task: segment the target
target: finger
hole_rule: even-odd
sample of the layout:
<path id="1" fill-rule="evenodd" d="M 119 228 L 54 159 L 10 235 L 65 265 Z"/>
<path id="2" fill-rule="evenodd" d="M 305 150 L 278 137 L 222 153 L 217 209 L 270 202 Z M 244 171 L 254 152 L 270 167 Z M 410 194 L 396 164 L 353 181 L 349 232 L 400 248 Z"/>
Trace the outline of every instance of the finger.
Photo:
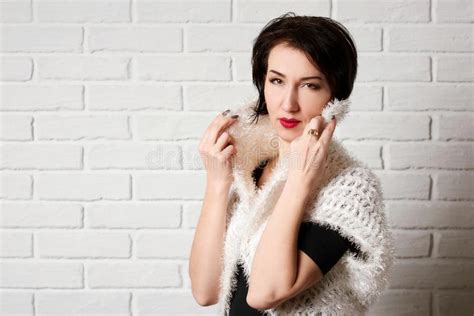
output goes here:
<path id="1" fill-rule="evenodd" d="M 306 122 L 306 124 L 303 131 L 303 136 L 308 134 L 309 129 L 314 128 L 313 126 L 314 126 L 313 118 L 311 118 L 307 124 Z"/>
<path id="2" fill-rule="evenodd" d="M 313 143 L 316 143 L 319 139 L 321 137 L 321 133 L 323 122 L 322 123 L 323 119 L 322 116 L 318 115 L 312 119 L 314 121 L 313 126 L 311 128 L 316 130 L 316 134 L 308 134 L 307 132 L 308 137 L 310 137 L 310 141 Z"/>
<path id="3" fill-rule="evenodd" d="M 225 158 L 226 159 L 232 155 L 232 154 L 236 152 L 235 147 L 235 146 L 231 144 L 229 145 L 223 149 L 222 154 Z"/>
<path id="4" fill-rule="evenodd" d="M 225 117 L 220 117 L 212 126 L 209 137 L 213 145 L 215 143 L 223 130 L 228 127 L 238 119 L 239 118 Z"/>
<path id="5" fill-rule="evenodd" d="M 315 122 L 315 126 L 314 128 L 317 132 L 317 134 L 308 135 L 309 139 L 308 138 L 309 146 L 309 154 L 311 157 L 311 163 L 314 164 L 314 161 L 317 155 L 320 150 L 321 145 L 320 145 L 319 141 L 321 137 L 321 131 L 323 127 L 324 120 L 322 116 L 318 116 L 314 118 Z"/>
<path id="6" fill-rule="evenodd" d="M 212 130 L 213 130 L 215 125 L 218 125 L 218 122 L 223 119 L 226 115 L 225 111 L 217 114 L 214 118 L 209 124 L 206 129 L 202 138 L 205 143 L 209 143 L 211 140 Z"/>
<path id="7" fill-rule="evenodd" d="M 306 125 L 303 132 L 303 136 L 306 137 L 314 137 L 313 135 L 309 135 L 308 133 L 310 129 L 316 129 L 317 127 L 317 116 L 313 117 L 310 120 Z"/>
<path id="8" fill-rule="evenodd" d="M 319 141 L 321 146 L 325 149 L 324 152 L 327 152 L 336 126 L 336 120 L 335 118 L 329 121 L 329 122 L 324 129 L 321 135 L 321 137 Z"/>
<path id="9" fill-rule="evenodd" d="M 218 138 L 216 144 L 215 143 L 216 148 L 220 153 L 224 147 L 229 143 L 233 143 L 232 142 L 231 136 L 228 133 L 224 131 Z"/>
<path id="10" fill-rule="evenodd" d="M 217 139 L 221 136 L 223 132 L 227 131 L 228 128 L 238 120 L 238 118 L 231 118 L 231 119 L 225 122 L 218 130 L 215 140 L 217 143 Z M 229 135 L 230 136 L 231 134 L 227 132 Z"/>
<path id="11" fill-rule="evenodd" d="M 322 152 L 319 147 L 315 149 L 315 153 L 313 150 L 313 153 L 310 158 L 310 168 L 313 169 L 319 169 L 323 164 L 323 160 L 325 159 L 320 157 L 323 155 L 317 154 L 321 152 Z"/>

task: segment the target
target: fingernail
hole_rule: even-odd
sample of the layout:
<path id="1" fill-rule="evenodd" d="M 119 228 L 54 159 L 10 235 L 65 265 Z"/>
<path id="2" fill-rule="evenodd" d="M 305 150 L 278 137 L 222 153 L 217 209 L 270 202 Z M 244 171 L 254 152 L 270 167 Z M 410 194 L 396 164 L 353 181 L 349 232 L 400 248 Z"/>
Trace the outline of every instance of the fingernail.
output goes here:
<path id="1" fill-rule="evenodd" d="M 234 119 L 239 117 L 239 115 L 237 114 L 233 115 L 232 114 L 231 118 L 235 118 Z"/>
<path id="2" fill-rule="evenodd" d="M 222 115 L 225 116 L 230 112 L 230 109 L 225 110 L 227 111 L 222 112 Z"/>

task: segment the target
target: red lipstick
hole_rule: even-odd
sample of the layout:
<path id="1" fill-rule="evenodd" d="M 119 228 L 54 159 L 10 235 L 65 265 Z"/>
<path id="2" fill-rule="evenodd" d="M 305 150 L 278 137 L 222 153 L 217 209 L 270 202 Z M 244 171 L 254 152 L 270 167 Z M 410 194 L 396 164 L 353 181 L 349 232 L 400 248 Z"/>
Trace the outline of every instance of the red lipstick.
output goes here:
<path id="1" fill-rule="evenodd" d="M 279 119 L 281 125 L 286 128 L 293 128 L 297 126 L 300 122 L 301 121 L 292 118 L 290 119 L 282 117 L 282 118 Z"/>

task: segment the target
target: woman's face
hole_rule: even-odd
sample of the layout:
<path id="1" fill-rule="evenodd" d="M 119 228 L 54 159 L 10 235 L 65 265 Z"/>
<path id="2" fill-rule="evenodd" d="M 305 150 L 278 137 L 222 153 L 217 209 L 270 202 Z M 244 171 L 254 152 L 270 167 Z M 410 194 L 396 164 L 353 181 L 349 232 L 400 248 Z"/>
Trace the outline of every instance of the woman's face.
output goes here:
<path id="1" fill-rule="evenodd" d="M 330 101 L 331 96 L 331 92 L 325 77 L 319 69 L 314 67 L 302 51 L 289 47 L 283 43 L 277 45 L 270 51 L 267 70 L 264 87 L 264 94 L 271 123 L 276 130 L 280 138 L 286 142 L 290 142 L 302 133 L 306 124 L 314 117 L 321 114 L 324 106 Z M 285 123 L 284 118 L 297 120 L 297 123 Z M 311 78 L 302 79 L 306 77 L 313 77 Z"/>

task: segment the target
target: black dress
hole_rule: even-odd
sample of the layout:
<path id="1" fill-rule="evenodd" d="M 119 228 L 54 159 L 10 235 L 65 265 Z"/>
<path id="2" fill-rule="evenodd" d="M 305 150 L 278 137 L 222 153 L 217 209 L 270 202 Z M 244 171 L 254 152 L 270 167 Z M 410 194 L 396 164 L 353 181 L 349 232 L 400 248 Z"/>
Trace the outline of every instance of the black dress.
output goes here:
<path id="1" fill-rule="evenodd" d="M 301 222 L 298 238 L 298 248 L 306 253 L 318 266 L 325 275 L 337 262 L 344 254 L 348 250 L 358 253 L 357 249 L 350 241 L 343 237 L 333 230 L 311 222 Z M 231 301 L 230 305 L 229 316 L 244 316 L 263 315 L 262 312 L 249 306 L 246 299 L 248 288 L 242 266 L 238 262 L 236 271 L 237 279 L 237 284 L 236 288 L 232 293 Z M 255 183 L 257 183 L 268 160 L 264 160 L 252 173 Z"/>

